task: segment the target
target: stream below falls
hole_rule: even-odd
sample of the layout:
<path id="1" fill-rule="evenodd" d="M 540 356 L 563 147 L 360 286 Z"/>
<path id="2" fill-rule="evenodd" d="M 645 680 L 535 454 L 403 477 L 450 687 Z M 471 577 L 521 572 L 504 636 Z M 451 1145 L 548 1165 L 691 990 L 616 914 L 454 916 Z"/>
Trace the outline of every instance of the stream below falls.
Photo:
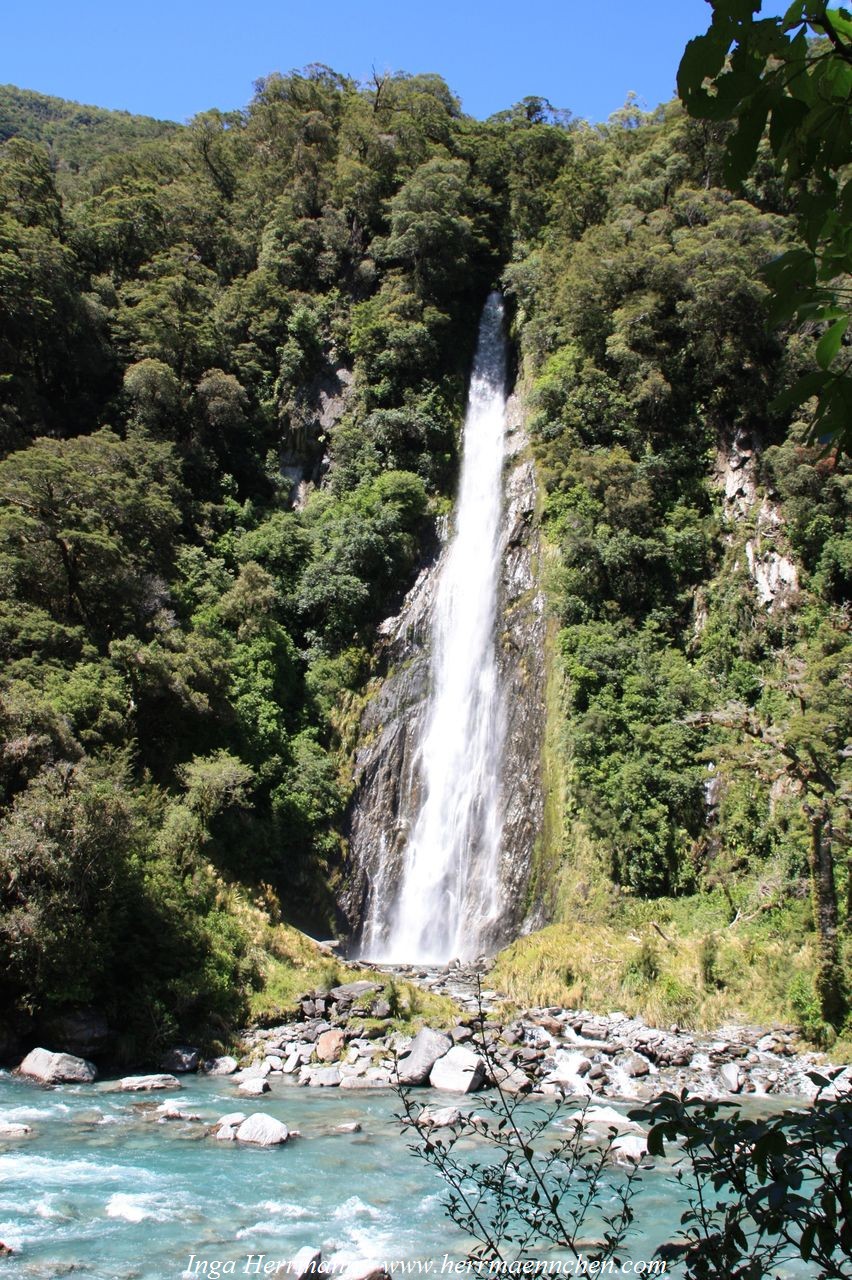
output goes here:
<path id="1" fill-rule="evenodd" d="M 445 1258 L 464 1259 L 472 1242 L 444 1216 L 439 1174 L 412 1155 L 396 1118 L 400 1100 L 390 1091 L 349 1093 L 304 1089 L 280 1080 L 261 1099 L 242 1098 L 228 1079 L 184 1075 L 181 1091 L 141 1096 L 110 1092 L 110 1082 L 44 1089 L 2 1072 L 0 1076 L 0 1121 L 29 1124 L 31 1136 L 0 1144 L 0 1238 L 16 1252 L 0 1261 L 0 1276 L 52 1279 L 67 1275 L 94 1280 L 178 1280 L 182 1277 L 216 1274 L 209 1264 L 219 1261 L 219 1274 L 252 1275 L 258 1258 L 284 1264 L 305 1246 L 322 1250 L 324 1264 L 342 1268 L 369 1259 L 388 1263 L 429 1259 L 437 1276 Z M 672 1236 L 683 1208 L 668 1165 L 645 1171 L 628 1253 L 632 1259 L 650 1259 L 656 1246 Z M 283 1146 L 263 1149 L 213 1139 L 207 1126 L 234 1109 L 271 1114 L 301 1133 Z M 200 1117 L 197 1121 L 157 1122 L 154 1108 L 164 1100 Z M 448 1095 L 420 1089 L 417 1100 L 442 1106 L 459 1101 Z M 616 1165 L 610 1173 L 615 1186 L 626 1172 Z M 360 1132 L 339 1131 L 338 1126 L 360 1123 Z M 477 1107 L 475 1098 L 460 1100 L 460 1105 Z"/>

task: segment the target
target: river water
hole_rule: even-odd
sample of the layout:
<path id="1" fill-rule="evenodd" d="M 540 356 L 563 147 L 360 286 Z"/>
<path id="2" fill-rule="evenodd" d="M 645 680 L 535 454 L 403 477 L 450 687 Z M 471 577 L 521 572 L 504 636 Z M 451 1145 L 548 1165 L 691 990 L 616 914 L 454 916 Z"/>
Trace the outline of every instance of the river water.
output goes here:
<path id="1" fill-rule="evenodd" d="M 48 1279 L 71 1274 L 91 1280 L 170 1280 L 207 1273 L 198 1264 L 231 1261 L 236 1275 L 250 1275 L 259 1255 L 270 1261 L 286 1261 L 304 1246 L 322 1249 L 324 1261 L 342 1266 L 360 1260 L 434 1260 L 437 1275 L 444 1255 L 461 1260 L 472 1242 L 444 1216 L 440 1176 L 411 1154 L 395 1115 L 400 1105 L 393 1093 L 305 1089 L 279 1081 L 260 1099 L 244 1099 L 229 1080 L 185 1076 L 182 1090 L 143 1096 L 110 1092 L 108 1084 L 43 1089 L 0 1072 L 0 1120 L 30 1124 L 30 1138 L 0 1141 L 0 1237 L 16 1254 L 0 1262 L 0 1276 Z M 303 1134 L 282 1147 L 259 1149 L 210 1138 L 205 1125 L 152 1120 L 153 1108 L 164 1098 L 211 1124 L 222 1114 L 236 1110 L 269 1112 Z M 640 1226 L 628 1250 L 633 1258 L 649 1258 L 680 1215 L 670 1177 L 651 1172 L 642 1191 Z M 418 1090 L 418 1099 L 447 1106 L 448 1096 Z M 360 1122 L 361 1133 L 335 1132 L 337 1125 Z"/>

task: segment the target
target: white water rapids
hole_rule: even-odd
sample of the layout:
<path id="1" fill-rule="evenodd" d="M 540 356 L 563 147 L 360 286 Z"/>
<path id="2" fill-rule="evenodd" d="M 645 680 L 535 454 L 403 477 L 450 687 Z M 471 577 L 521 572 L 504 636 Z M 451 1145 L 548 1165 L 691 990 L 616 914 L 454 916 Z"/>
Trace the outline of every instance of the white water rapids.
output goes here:
<path id="1" fill-rule="evenodd" d="M 454 957 L 472 959 L 486 947 L 500 916 L 500 846 L 502 822 L 499 781 L 504 729 L 496 659 L 495 636 L 505 428 L 506 378 L 502 299 L 496 291 L 488 297 L 481 319 L 463 433 L 463 453 L 454 533 L 439 573 L 431 621 L 431 673 L 429 703 L 417 756 L 422 800 L 410 834 L 395 895 L 376 895 L 363 933 L 362 954 L 389 962 L 444 962 Z"/>

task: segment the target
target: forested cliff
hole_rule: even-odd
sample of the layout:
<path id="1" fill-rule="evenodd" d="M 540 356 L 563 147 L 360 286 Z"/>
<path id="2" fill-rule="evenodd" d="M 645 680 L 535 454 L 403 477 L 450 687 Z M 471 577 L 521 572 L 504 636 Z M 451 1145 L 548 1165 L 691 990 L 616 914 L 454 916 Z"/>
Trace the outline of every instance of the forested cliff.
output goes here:
<path id="1" fill-rule="evenodd" d="M 345 885 L 347 815 L 359 718 L 378 677 L 375 638 L 434 551 L 436 525 L 453 500 L 460 420 L 478 313 L 489 287 L 501 283 L 511 308 L 518 386 L 538 478 L 541 582 L 548 604 L 544 822 L 533 856 L 533 891 L 554 924 L 500 960 L 506 985 L 639 1005 L 672 1022 L 731 1012 L 791 1018 L 824 1035 L 811 892 L 815 795 L 834 834 L 833 893 L 844 895 L 841 750 L 848 728 L 846 596 L 850 566 L 847 465 L 805 443 L 808 421 L 769 405 L 813 360 L 800 334 L 767 326 L 762 265 L 796 239 L 789 201 L 766 146 L 741 191 L 726 190 L 720 169 L 727 125 L 690 121 L 677 103 L 643 114 L 631 102 L 605 126 L 591 126 L 532 98 L 483 123 L 469 118 L 439 76 L 385 76 L 363 86 L 320 66 L 260 81 L 245 112 L 206 112 L 182 128 L 0 90 L 0 483 L 2 780 L 0 990 L 10 1038 L 81 1007 L 100 1011 L 129 1056 L 182 1032 L 216 1040 L 285 998 L 299 943 L 278 921 L 328 935 Z M 590 976 L 609 955 L 613 987 L 598 992 Z"/>

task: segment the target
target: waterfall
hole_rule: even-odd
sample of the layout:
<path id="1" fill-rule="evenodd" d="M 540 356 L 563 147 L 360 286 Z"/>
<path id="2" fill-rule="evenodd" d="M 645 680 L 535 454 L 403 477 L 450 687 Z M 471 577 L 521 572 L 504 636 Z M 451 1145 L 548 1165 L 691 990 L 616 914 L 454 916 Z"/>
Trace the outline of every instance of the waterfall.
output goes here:
<path id="1" fill-rule="evenodd" d="M 362 955 L 390 962 L 445 962 L 453 957 L 473 958 L 488 945 L 500 917 L 500 850 L 502 823 L 499 780 L 504 731 L 495 639 L 506 405 L 503 302 L 496 291 L 488 297 L 481 319 L 466 412 L 455 531 L 440 568 L 430 626 L 431 640 L 429 704 L 414 766 L 420 778 L 420 807 L 412 824 L 395 893 L 388 893 L 388 884 L 375 885 L 362 937 Z"/>

